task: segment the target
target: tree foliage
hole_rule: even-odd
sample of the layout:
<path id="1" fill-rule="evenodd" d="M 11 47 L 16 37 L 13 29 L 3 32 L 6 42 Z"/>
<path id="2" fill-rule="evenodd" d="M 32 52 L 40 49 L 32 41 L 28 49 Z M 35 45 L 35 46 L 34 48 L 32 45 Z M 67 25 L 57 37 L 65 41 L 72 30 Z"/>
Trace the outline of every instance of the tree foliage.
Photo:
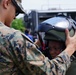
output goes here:
<path id="1" fill-rule="evenodd" d="M 13 28 L 21 31 L 24 32 L 25 28 L 24 24 L 22 19 L 20 18 L 21 19 L 17 19 L 13 20 L 11 27 Z"/>

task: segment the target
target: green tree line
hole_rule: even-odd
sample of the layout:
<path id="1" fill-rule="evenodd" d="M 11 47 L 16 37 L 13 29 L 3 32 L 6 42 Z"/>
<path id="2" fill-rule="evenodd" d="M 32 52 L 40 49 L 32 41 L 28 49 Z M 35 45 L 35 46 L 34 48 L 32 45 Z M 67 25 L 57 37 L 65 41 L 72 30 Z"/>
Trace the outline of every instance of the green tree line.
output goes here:
<path id="1" fill-rule="evenodd" d="M 17 18 L 15 19 L 14 19 L 11 25 L 11 27 L 17 30 L 19 30 L 23 32 L 24 32 L 25 28 L 25 26 L 24 22 L 20 17 L 19 19 Z"/>

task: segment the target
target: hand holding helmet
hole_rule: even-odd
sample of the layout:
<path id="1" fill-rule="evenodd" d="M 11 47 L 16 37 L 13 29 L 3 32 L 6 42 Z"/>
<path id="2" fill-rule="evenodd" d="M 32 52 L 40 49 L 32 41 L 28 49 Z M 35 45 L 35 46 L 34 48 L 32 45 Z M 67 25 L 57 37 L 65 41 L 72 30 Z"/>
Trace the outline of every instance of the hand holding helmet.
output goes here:
<path id="1" fill-rule="evenodd" d="M 66 48 L 69 47 L 68 55 L 69 53 L 70 57 L 72 53 L 75 52 L 76 48 L 76 31 L 73 37 L 70 37 L 68 29 L 66 29 L 65 33 L 66 31 Z"/>
<path id="2" fill-rule="evenodd" d="M 76 22 L 71 18 L 63 16 L 55 16 L 57 17 L 50 18 L 42 22 L 39 26 L 39 32 L 45 32 L 45 35 L 44 40 L 48 41 L 49 40 L 56 41 L 60 41 L 65 43 L 66 47 L 65 51 L 69 54 L 70 57 L 73 53 L 74 51 L 75 53 L 76 47 L 76 34 L 75 36 L 76 32 L 75 34 L 76 26 Z M 67 52 L 67 48 L 69 48 L 68 50 Z M 66 33 L 65 31 L 66 29 Z M 70 50 L 71 49 L 73 50 Z"/>

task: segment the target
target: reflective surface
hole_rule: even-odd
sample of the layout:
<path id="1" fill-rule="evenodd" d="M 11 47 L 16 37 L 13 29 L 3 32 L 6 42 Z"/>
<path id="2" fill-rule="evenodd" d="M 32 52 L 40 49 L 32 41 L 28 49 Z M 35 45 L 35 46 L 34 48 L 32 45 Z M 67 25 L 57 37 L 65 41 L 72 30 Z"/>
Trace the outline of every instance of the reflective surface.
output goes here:
<path id="1" fill-rule="evenodd" d="M 51 18 L 44 21 L 43 23 L 46 23 L 53 26 L 65 29 L 65 28 L 69 28 L 70 24 L 70 23 L 66 18 L 62 17 L 53 17 L 55 18 Z"/>

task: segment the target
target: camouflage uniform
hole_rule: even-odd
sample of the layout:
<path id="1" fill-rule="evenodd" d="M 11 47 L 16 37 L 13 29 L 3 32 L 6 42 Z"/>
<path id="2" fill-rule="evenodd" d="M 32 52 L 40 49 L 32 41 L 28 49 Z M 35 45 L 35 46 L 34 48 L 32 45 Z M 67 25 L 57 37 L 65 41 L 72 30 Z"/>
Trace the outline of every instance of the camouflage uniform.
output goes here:
<path id="1" fill-rule="evenodd" d="M 65 75 L 66 70 L 69 66 L 70 62 L 70 58 L 65 51 L 64 51 L 54 59 L 52 60 L 50 60 L 41 53 L 30 39 L 27 38 L 24 34 L 17 30 L 15 30 L 12 28 L 10 28 L 6 26 L 2 23 L 0 21 L 0 54 L 1 52 L 0 59 L 0 75 Z"/>

